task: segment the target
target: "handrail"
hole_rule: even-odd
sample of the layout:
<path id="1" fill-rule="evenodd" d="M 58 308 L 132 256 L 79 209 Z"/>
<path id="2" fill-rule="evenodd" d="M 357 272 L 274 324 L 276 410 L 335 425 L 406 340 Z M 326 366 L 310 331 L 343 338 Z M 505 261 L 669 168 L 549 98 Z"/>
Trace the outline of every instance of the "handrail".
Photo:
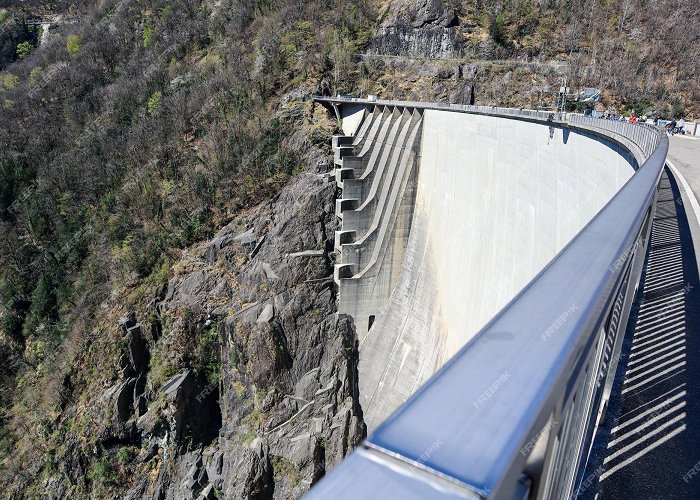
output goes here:
<path id="1" fill-rule="evenodd" d="M 556 124 L 591 131 L 616 141 L 634 154 L 641 166 L 613 198 L 549 264 L 511 302 L 333 472 L 308 493 L 309 498 L 422 497 L 427 490 L 432 498 L 511 498 L 529 494 L 531 498 L 570 498 L 581 485 L 583 468 L 612 377 L 631 304 L 641 272 L 656 198 L 656 190 L 668 149 L 668 138 L 656 127 L 526 110 L 387 101 L 367 102 L 371 104 L 386 104 L 484 114 Z"/>
<path id="2" fill-rule="evenodd" d="M 575 113 L 565 113 L 517 108 L 511 108 L 492 106 L 468 105 L 449 103 L 429 103 L 417 101 L 377 100 L 372 100 L 350 97 L 335 97 L 312 95 L 311 100 L 337 105 L 347 104 L 347 103 L 384 106 L 406 107 L 420 109 L 447 110 L 465 113 L 549 123 L 553 125 L 564 126 L 571 128 L 590 131 L 602 135 L 619 143 L 631 152 L 640 165 L 658 146 L 662 134 L 659 127 L 644 123 L 631 123 L 624 121 L 588 117 Z"/>

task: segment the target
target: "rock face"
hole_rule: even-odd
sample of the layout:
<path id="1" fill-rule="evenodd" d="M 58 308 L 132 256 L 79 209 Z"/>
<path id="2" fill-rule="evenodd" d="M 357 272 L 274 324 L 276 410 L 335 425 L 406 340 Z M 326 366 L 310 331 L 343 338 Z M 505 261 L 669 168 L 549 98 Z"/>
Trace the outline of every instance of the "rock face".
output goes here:
<path id="1" fill-rule="evenodd" d="M 459 22 L 454 9 L 442 0 L 395 0 L 389 5 L 387 12 L 370 44 L 368 51 L 369 54 L 434 58 L 455 57 L 461 49 L 462 41 L 457 28 Z"/>
<path id="2" fill-rule="evenodd" d="M 129 436 L 138 436 L 144 444 L 139 460 L 154 464 L 158 473 L 133 485 L 127 498 L 267 498 L 298 498 L 362 440 L 366 433 L 358 400 L 356 337 L 351 319 L 336 314 L 333 269 L 333 236 L 338 222 L 334 212 L 335 184 L 327 174 L 302 173 L 273 200 L 234 220 L 206 243 L 188 251 L 176 265 L 160 307 L 166 316 L 182 309 L 217 328 L 221 349 L 221 370 L 218 382 L 207 385 L 201 374 L 188 370 L 175 374 L 160 387 L 160 404 L 141 414 L 127 403 L 119 420 L 128 423 Z M 129 337 L 124 358 L 126 381 L 109 391 L 112 399 L 126 392 L 132 398 L 144 357 L 137 354 L 138 336 Z M 126 333 L 139 327 L 134 318 L 128 317 L 119 323 Z M 170 334 L 164 329 L 162 342 L 168 343 Z"/>

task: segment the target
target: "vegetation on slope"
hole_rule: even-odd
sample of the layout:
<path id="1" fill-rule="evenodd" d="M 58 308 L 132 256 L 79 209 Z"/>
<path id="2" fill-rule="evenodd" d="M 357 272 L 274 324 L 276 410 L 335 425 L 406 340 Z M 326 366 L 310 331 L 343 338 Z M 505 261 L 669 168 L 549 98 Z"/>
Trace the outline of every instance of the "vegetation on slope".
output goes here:
<path id="1" fill-rule="evenodd" d="M 117 368 L 121 349 L 116 330 L 106 333 L 120 310 L 142 306 L 165 281 L 171 261 L 186 247 L 209 236 L 243 209 L 271 196 L 308 162 L 291 133 L 303 123 L 286 115 L 287 104 L 303 93 L 328 91 L 334 84 L 334 68 L 348 64 L 350 51 L 369 37 L 367 14 L 356 2 L 226 2 L 145 0 L 112 1 L 80 6 L 80 23 L 66 24 L 51 34 L 47 44 L 21 56 L 3 58 L 0 76 L 0 275 L 0 326 L 3 385 L 1 397 L 0 461 L 21 463 L 29 477 L 54 471 L 62 440 L 69 429 L 89 437 L 91 423 L 81 420 L 79 409 L 96 396 L 83 392 L 95 378 Z M 212 348 L 194 345 L 204 355 L 184 357 L 178 364 L 217 376 Z M 1 35 L 2 47 L 20 44 L 29 38 L 35 47 L 36 35 L 12 28 Z M 96 463 L 91 478 L 106 480 L 119 471 Z M 4 12 L 4 20 L 25 27 L 26 12 Z M 327 141 L 326 135 L 316 137 L 308 124 L 303 132 L 321 144 Z M 176 367 L 162 368 L 161 379 L 172 373 Z M 353 71 L 343 79 L 352 83 Z"/>

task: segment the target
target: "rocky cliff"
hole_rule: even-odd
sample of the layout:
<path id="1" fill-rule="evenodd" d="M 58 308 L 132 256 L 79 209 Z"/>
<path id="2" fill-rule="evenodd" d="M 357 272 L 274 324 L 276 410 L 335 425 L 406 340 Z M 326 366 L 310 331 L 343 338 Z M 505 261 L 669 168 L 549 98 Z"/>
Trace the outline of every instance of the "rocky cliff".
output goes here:
<path id="1" fill-rule="evenodd" d="M 454 9 L 440 0 L 399 0 L 388 5 L 383 14 L 382 19 L 367 51 L 371 54 L 431 58 L 453 57 L 458 55 L 462 42 L 461 36 L 457 29 L 458 21 Z"/>
<path id="2" fill-rule="evenodd" d="M 332 279 L 335 184 L 326 173 L 304 172 L 273 200 L 243 215 L 221 229 L 212 240 L 191 249 L 176 263 L 164 294 L 153 311 L 160 318 L 186 318 L 166 327 L 160 339 L 150 337 L 147 343 L 162 351 L 178 330 L 201 335 L 208 330 L 217 338 L 222 370 L 218 378 L 186 370 L 173 376 L 158 390 L 157 403 L 147 410 L 131 397 L 132 386 L 139 393 L 139 376 L 127 378 L 104 393 L 113 400 L 115 421 L 133 434 L 126 441 L 143 443 L 141 452 L 133 459 L 153 469 L 153 475 L 144 475 L 130 491 L 126 498 L 212 498 L 218 492 L 226 498 L 297 498 L 361 441 L 365 433 L 357 390 L 357 349 L 352 321 L 335 313 L 335 292 Z M 144 360 L 131 362 L 139 353 L 139 326 L 126 324 L 128 374 L 145 370 Z M 119 435 L 113 435 L 101 444 L 112 447 Z M 182 354 L 175 350 L 165 356 Z"/>
<path id="3" fill-rule="evenodd" d="M 185 251 L 151 303 L 148 319 L 129 312 L 113 327 L 123 339 L 117 377 L 92 400 L 84 416 L 93 428 L 92 458 L 83 457 L 75 432 L 66 435 L 69 460 L 44 482 L 47 496 L 62 499 L 67 493 L 65 477 L 80 486 L 90 474 L 106 476 L 91 478 L 104 483 L 96 491 L 110 497 L 127 485 L 117 485 L 104 473 L 85 470 L 87 460 L 108 463 L 120 461 L 129 469 L 132 485 L 124 498 L 297 498 L 362 440 L 366 433 L 358 400 L 356 340 L 352 321 L 336 314 L 333 281 L 333 234 L 338 222 L 334 213 L 335 184 L 327 173 L 312 171 L 302 173 L 273 199 L 237 217 L 210 240 Z M 182 369 L 159 384 L 163 365 L 177 366 L 183 358 L 194 357 L 206 346 L 214 348 L 219 361 L 200 370 Z"/>

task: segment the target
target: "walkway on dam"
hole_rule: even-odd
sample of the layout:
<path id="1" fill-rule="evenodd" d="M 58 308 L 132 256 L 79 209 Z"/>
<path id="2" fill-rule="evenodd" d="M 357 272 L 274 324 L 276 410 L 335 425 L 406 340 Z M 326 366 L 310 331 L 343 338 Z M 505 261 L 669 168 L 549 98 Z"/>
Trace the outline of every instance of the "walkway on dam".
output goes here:
<path id="1" fill-rule="evenodd" d="M 606 499 L 675 499 L 700 498 L 700 282 L 698 268 L 700 229 L 696 215 L 700 210 L 696 201 L 700 194 L 700 139 L 671 138 L 668 167 L 664 171 L 658 190 L 657 209 L 652 228 L 651 239 L 637 297 L 631 312 L 607 414 L 598 431 L 588 465 L 578 492 L 577 498 Z"/>

